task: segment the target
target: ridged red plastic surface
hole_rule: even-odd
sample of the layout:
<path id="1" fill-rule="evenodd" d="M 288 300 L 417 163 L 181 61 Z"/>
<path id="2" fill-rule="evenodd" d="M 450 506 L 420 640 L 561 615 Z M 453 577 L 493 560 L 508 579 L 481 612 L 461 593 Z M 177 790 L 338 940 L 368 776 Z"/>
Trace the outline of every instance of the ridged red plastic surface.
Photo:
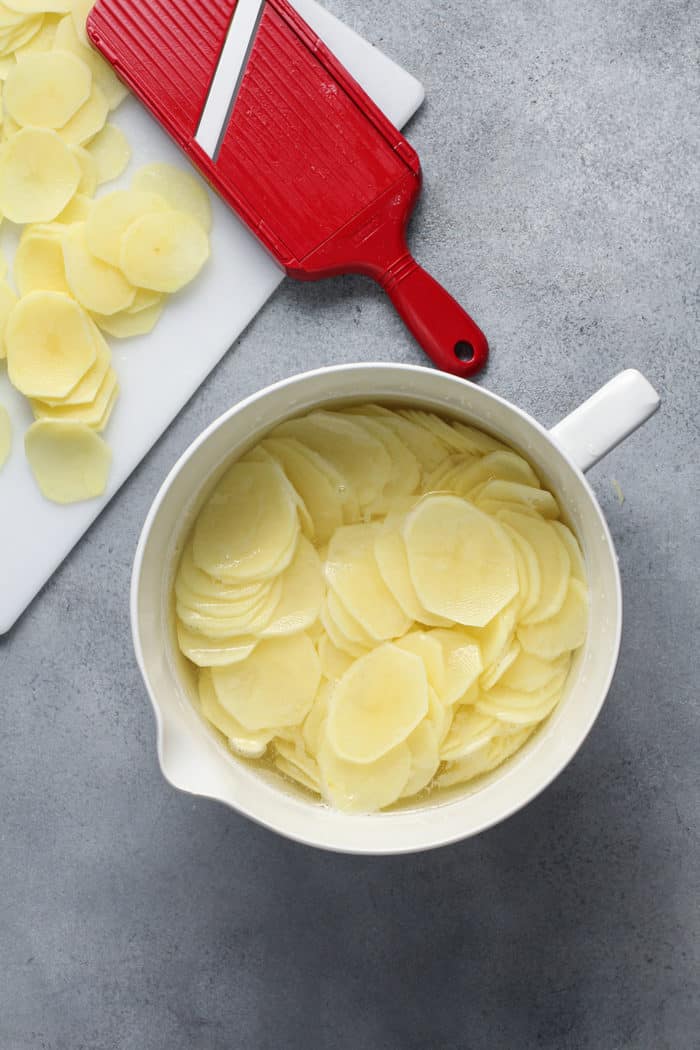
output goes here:
<path id="1" fill-rule="evenodd" d="M 97 47 L 223 197 L 237 212 L 292 277 L 311 280 L 347 272 L 364 273 L 381 283 L 411 331 L 439 367 L 459 375 L 471 375 L 484 365 L 488 352 L 485 337 L 461 307 L 411 257 L 405 243 L 405 228 L 420 188 L 420 164 L 414 150 L 286 0 L 267 0 L 216 161 L 203 151 L 194 139 L 237 0 L 99 0 L 88 18 L 88 34 Z M 474 351 L 469 361 L 456 356 L 455 345 L 462 352 Z"/>

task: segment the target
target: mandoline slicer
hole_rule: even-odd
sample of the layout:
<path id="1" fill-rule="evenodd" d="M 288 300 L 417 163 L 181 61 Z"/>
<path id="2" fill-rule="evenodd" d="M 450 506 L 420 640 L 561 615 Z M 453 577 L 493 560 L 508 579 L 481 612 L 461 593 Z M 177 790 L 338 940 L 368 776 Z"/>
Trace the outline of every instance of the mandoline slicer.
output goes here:
<path id="1" fill-rule="evenodd" d="M 413 258 L 406 246 L 405 228 L 421 187 L 418 155 L 286 0 L 99 0 L 86 21 L 89 39 L 292 278 L 312 280 L 348 272 L 367 274 L 383 287 L 411 332 L 438 367 L 458 375 L 471 375 L 484 366 L 489 349 L 482 331 L 456 302 Z"/>

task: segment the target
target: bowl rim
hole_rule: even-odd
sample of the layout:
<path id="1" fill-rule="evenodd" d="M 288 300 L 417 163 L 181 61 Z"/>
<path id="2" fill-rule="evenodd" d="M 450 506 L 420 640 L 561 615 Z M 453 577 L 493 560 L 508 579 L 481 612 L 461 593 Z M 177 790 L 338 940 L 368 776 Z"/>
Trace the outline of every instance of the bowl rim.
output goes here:
<path id="1" fill-rule="evenodd" d="M 130 587 L 130 623 L 135 656 L 156 720 L 158 760 L 163 777 L 173 788 L 196 796 L 215 799 L 257 824 L 300 844 L 338 853 L 383 856 L 416 853 L 447 846 L 480 834 L 512 817 L 540 795 L 562 772 L 573 759 L 587 738 L 607 698 L 619 659 L 623 621 L 622 587 L 617 553 L 607 521 L 595 494 L 581 469 L 548 429 L 526 411 L 507 399 L 481 386 L 425 366 L 381 361 L 323 366 L 295 374 L 268 385 L 238 401 L 204 428 L 181 454 L 164 479 L 151 504 L 140 533 L 134 556 Z M 389 371 L 402 375 L 437 375 L 453 384 L 464 384 L 473 393 L 514 413 L 537 431 L 575 474 L 595 513 L 602 531 L 603 544 L 609 550 L 614 586 L 614 636 L 609 662 L 598 698 L 588 706 L 588 716 L 579 728 L 575 738 L 561 749 L 561 754 L 531 786 L 498 813 L 471 821 L 469 827 L 431 832 L 431 822 L 423 824 L 420 841 L 350 846 L 327 841 L 321 827 L 311 824 L 308 834 L 291 831 L 284 823 L 263 817 L 248 805 L 235 802 L 204 790 L 200 792 L 177 783 L 169 774 L 163 756 L 165 718 L 150 682 L 140 633 L 139 590 L 145 553 L 151 531 L 170 488 L 186 464 L 207 441 L 235 415 L 279 390 L 319 377 L 374 371 Z M 404 812 L 371 814 L 372 819 L 385 822 Z M 459 805 L 461 799 L 455 798 L 448 805 Z"/>

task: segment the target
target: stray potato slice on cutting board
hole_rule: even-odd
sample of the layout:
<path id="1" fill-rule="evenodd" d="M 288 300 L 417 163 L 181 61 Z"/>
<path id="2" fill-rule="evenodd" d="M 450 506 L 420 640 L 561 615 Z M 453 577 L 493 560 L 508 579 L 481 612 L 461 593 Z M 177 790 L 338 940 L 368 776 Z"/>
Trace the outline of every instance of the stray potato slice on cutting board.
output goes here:
<path id="1" fill-rule="evenodd" d="M 120 267 L 121 243 L 124 233 L 137 219 L 150 213 L 169 210 L 167 204 L 159 195 L 131 190 L 115 190 L 98 199 L 92 206 L 86 227 L 87 244 L 91 252 L 99 258 L 113 266 Z"/>
<path id="2" fill-rule="evenodd" d="M 94 195 L 97 187 L 97 169 L 95 160 L 89 152 L 81 146 L 71 146 L 71 151 L 78 161 L 81 167 L 82 174 L 78 189 L 77 195 L 90 198 Z"/>
<path id="3" fill-rule="evenodd" d="M 62 128 L 89 98 L 93 76 L 87 66 L 70 52 L 53 51 L 49 53 L 31 53 L 21 56 L 15 67 L 6 78 L 3 94 L 3 103 L 6 111 L 19 125 L 55 129 Z"/>
<path id="4" fill-rule="evenodd" d="M 77 190 L 82 174 L 79 163 L 68 147 L 54 130 L 36 128 L 23 128 L 11 137 L 0 153 L 0 211 L 14 223 L 50 222 L 63 210 Z"/>
<path id="5" fill-rule="evenodd" d="M 95 161 L 98 186 L 117 178 L 123 173 L 128 165 L 131 155 L 131 150 L 127 139 L 122 130 L 114 124 L 107 123 L 91 140 L 87 148 Z"/>
<path id="6" fill-rule="evenodd" d="M 18 301 L 17 297 L 12 289 L 6 281 L 2 280 L 0 283 L 0 361 L 6 358 L 5 336 L 5 332 L 7 321 L 12 310 Z"/>
<path id="7" fill-rule="evenodd" d="M 330 701 L 326 731 L 329 744 L 340 758 L 357 763 L 371 763 L 404 741 L 428 711 L 427 678 L 423 661 L 412 654 L 387 642 L 356 661 L 337 683 Z"/>
<path id="8" fill-rule="evenodd" d="M 483 626 L 511 600 L 518 588 L 517 569 L 512 545 L 501 526 L 466 501 L 450 495 L 432 495 L 424 498 L 406 518 L 403 531 L 411 577 L 421 603 L 432 612 L 442 615 L 466 626 Z"/>
<path id="9" fill-rule="evenodd" d="M 295 553 L 288 567 L 281 576 L 281 596 L 271 621 L 260 633 L 262 637 L 269 637 L 297 633 L 310 627 L 318 617 L 323 599 L 324 589 L 322 566 L 316 550 L 304 536 L 300 536 L 297 545 Z"/>
<path id="10" fill-rule="evenodd" d="M 27 227 L 23 232 L 19 242 L 14 262 L 14 277 L 21 296 L 25 296 L 34 291 L 51 291 L 60 292 L 70 295 L 70 289 L 66 279 L 62 245 L 62 230 L 55 224 L 35 224 Z"/>
<path id="11" fill-rule="evenodd" d="M 76 223 L 66 228 L 62 241 L 66 278 L 72 293 L 84 308 L 102 315 L 111 315 L 128 308 L 134 298 L 136 289 L 124 276 L 121 271 L 94 256 L 88 248 L 86 234 L 86 224 Z"/>
<path id="12" fill-rule="evenodd" d="M 12 439 L 12 429 L 9 414 L 4 406 L 0 404 L 0 469 L 2 468 L 9 457 L 11 449 Z"/>
<path id="13" fill-rule="evenodd" d="M 161 304 L 166 297 L 161 293 L 155 292 L 149 289 L 137 288 L 134 300 L 126 312 L 134 314 Z"/>
<path id="14" fill-rule="evenodd" d="M 111 351 L 95 325 L 90 325 L 91 331 L 96 349 L 96 358 L 94 363 L 86 372 L 80 381 L 70 392 L 66 397 L 54 399 L 42 399 L 44 404 L 51 406 L 88 405 L 94 401 L 106 377 L 111 365 Z"/>
<path id="15" fill-rule="evenodd" d="M 320 667 L 316 650 L 306 633 L 291 636 L 262 640 L 250 656 L 234 665 L 212 669 L 212 678 L 219 702 L 247 729 L 254 730 L 298 725 L 305 718 L 312 706 L 320 681 Z"/>
<path id="16" fill-rule="evenodd" d="M 225 666 L 239 662 L 251 654 L 259 640 L 251 636 L 235 636 L 225 639 L 211 639 L 192 631 L 179 621 L 177 628 L 178 645 L 183 654 L 196 665 L 200 667 L 208 667 Z"/>
<path id="17" fill-rule="evenodd" d="M 198 221 L 186 212 L 172 210 L 166 213 L 151 213 L 134 221 L 125 232 L 121 242 L 120 267 L 133 284 L 158 291 L 172 293 L 177 292 L 197 276 L 209 256 L 209 239 Z"/>
<path id="18" fill-rule="evenodd" d="M 70 0 L 68 7 L 78 39 L 87 47 L 91 47 L 89 39 L 87 35 L 86 26 L 87 17 L 94 3 L 94 0 Z"/>
<path id="19" fill-rule="evenodd" d="M 50 52 L 53 48 L 58 24 L 61 16 L 57 13 L 46 13 L 39 29 L 26 43 L 14 49 L 15 57 L 19 59 L 23 55 L 31 53 L 43 53 Z"/>
<path id="20" fill-rule="evenodd" d="M 116 374 L 110 366 L 93 401 L 88 403 L 67 405 L 63 404 L 55 405 L 50 405 L 40 400 L 31 399 L 31 403 L 35 418 L 82 423 L 98 431 L 104 429 L 116 399 L 115 395 L 118 391 L 118 384 Z"/>
<path id="21" fill-rule="evenodd" d="M 200 178 L 176 166 L 162 162 L 155 162 L 139 169 L 134 175 L 132 182 L 133 189 L 158 194 L 175 210 L 185 212 L 193 216 L 208 234 L 212 226 L 211 207 L 208 191 Z"/>
<path id="22" fill-rule="evenodd" d="M 585 640 L 588 624 L 588 593 L 584 583 L 572 577 L 569 581 L 565 598 L 561 608 L 550 618 L 530 625 L 522 624 L 518 627 L 518 639 L 526 652 L 546 660 L 554 660 L 563 653 L 580 647 Z"/>
<path id="23" fill-rule="evenodd" d="M 86 221 L 93 202 L 91 198 L 83 193 L 77 192 L 58 216 L 54 219 L 54 224 L 69 224 Z"/>
<path id="24" fill-rule="evenodd" d="M 406 743 L 401 744 L 372 763 L 359 764 L 343 760 L 336 754 L 327 741 L 323 741 L 318 752 L 318 761 L 324 793 L 334 807 L 342 811 L 352 813 L 370 813 L 390 805 L 399 798 L 411 772 L 411 751 Z"/>
<path id="25" fill-rule="evenodd" d="M 90 46 L 86 46 L 87 37 L 83 41 L 76 30 L 72 16 L 68 15 L 58 23 L 55 34 L 54 45 L 57 49 L 69 51 L 81 59 L 88 67 L 92 73 L 94 85 L 98 86 L 106 97 L 110 110 L 115 110 L 128 94 L 128 89 L 119 79 L 109 64 Z"/>
<path id="26" fill-rule="evenodd" d="M 348 611 L 375 641 L 398 637 L 405 633 L 411 625 L 411 621 L 396 600 L 382 578 L 374 554 L 374 545 L 379 526 L 362 524 L 340 527 L 330 541 L 326 562 L 326 579 L 337 594 Z"/>
<path id="27" fill-rule="evenodd" d="M 31 398 L 59 398 L 67 396 L 97 359 L 97 352 L 88 317 L 78 304 L 63 293 L 34 291 L 22 298 L 10 313 L 5 332 L 9 376 L 12 383 L 20 392 Z"/>
<path id="28" fill-rule="evenodd" d="M 80 108 L 68 122 L 57 130 L 58 135 L 67 143 L 71 145 L 86 145 L 102 130 L 105 125 L 109 111 L 108 103 L 105 95 L 97 84 L 93 83 L 89 96 Z"/>
<path id="29" fill-rule="evenodd" d="M 233 751 L 243 757 L 252 758 L 262 757 L 274 735 L 274 731 L 265 729 L 253 731 L 247 729 L 229 712 L 220 703 L 215 690 L 210 669 L 200 671 L 198 686 L 200 705 L 203 714 L 227 739 Z"/>
<path id="30" fill-rule="evenodd" d="M 525 616 L 521 614 L 521 624 L 537 623 L 554 615 L 561 607 L 565 598 L 570 574 L 570 560 L 567 550 L 557 532 L 548 521 L 515 511 L 499 511 L 497 518 L 522 535 L 532 548 L 536 556 L 540 572 L 540 597 L 536 606 Z"/>
<path id="31" fill-rule="evenodd" d="M 57 503 L 66 504 L 92 499 L 102 495 L 106 488 L 111 462 L 111 451 L 104 441 L 89 427 L 81 424 L 43 420 L 31 424 L 25 435 L 25 450 L 28 462 L 40 489 L 45 498 Z"/>
<path id="32" fill-rule="evenodd" d="M 199 515 L 194 532 L 193 552 L 196 565 L 216 578 L 231 582 L 242 582 L 256 578 L 261 579 L 272 572 L 278 572 L 287 567 L 293 555 L 299 531 L 298 515 L 281 471 L 275 465 L 264 463 L 235 463 L 226 473 Z"/>
<path id="33" fill-rule="evenodd" d="M 163 311 L 165 302 L 162 301 L 134 313 L 131 308 L 108 315 L 94 313 L 93 317 L 99 328 L 115 338 L 130 338 L 148 334 L 155 326 L 159 320 Z"/>

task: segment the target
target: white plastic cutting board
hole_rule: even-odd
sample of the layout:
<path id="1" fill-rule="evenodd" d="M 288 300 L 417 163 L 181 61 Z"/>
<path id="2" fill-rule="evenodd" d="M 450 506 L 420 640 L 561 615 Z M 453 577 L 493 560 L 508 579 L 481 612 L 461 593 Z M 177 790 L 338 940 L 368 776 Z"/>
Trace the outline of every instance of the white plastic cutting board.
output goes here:
<path id="1" fill-rule="evenodd" d="M 152 334 L 124 341 L 110 340 L 122 392 L 106 435 L 115 455 L 108 490 L 102 499 L 61 508 L 42 499 L 24 457 L 23 435 L 32 418 L 26 402 L 10 386 L 3 368 L 0 378 L 0 404 L 7 406 L 13 421 L 13 451 L 0 476 L 0 635 L 7 631 L 220 359 L 280 283 L 285 275 L 237 218 L 217 197 L 213 202 L 212 257 L 195 283 L 170 301 Z M 421 83 L 311 0 L 295 0 L 296 7 L 385 113 L 400 128 L 420 106 L 424 96 Z M 121 183 L 128 184 L 133 169 L 157 159 L 186 164 L 182 154 L 144 109 L 132 97 L 115 113 L 115 121 L 126 133 L 132 147 L 132 162 Z M 9 258 L 13 252 L 12 234 L 3 231 L 3 249 Z"/>

